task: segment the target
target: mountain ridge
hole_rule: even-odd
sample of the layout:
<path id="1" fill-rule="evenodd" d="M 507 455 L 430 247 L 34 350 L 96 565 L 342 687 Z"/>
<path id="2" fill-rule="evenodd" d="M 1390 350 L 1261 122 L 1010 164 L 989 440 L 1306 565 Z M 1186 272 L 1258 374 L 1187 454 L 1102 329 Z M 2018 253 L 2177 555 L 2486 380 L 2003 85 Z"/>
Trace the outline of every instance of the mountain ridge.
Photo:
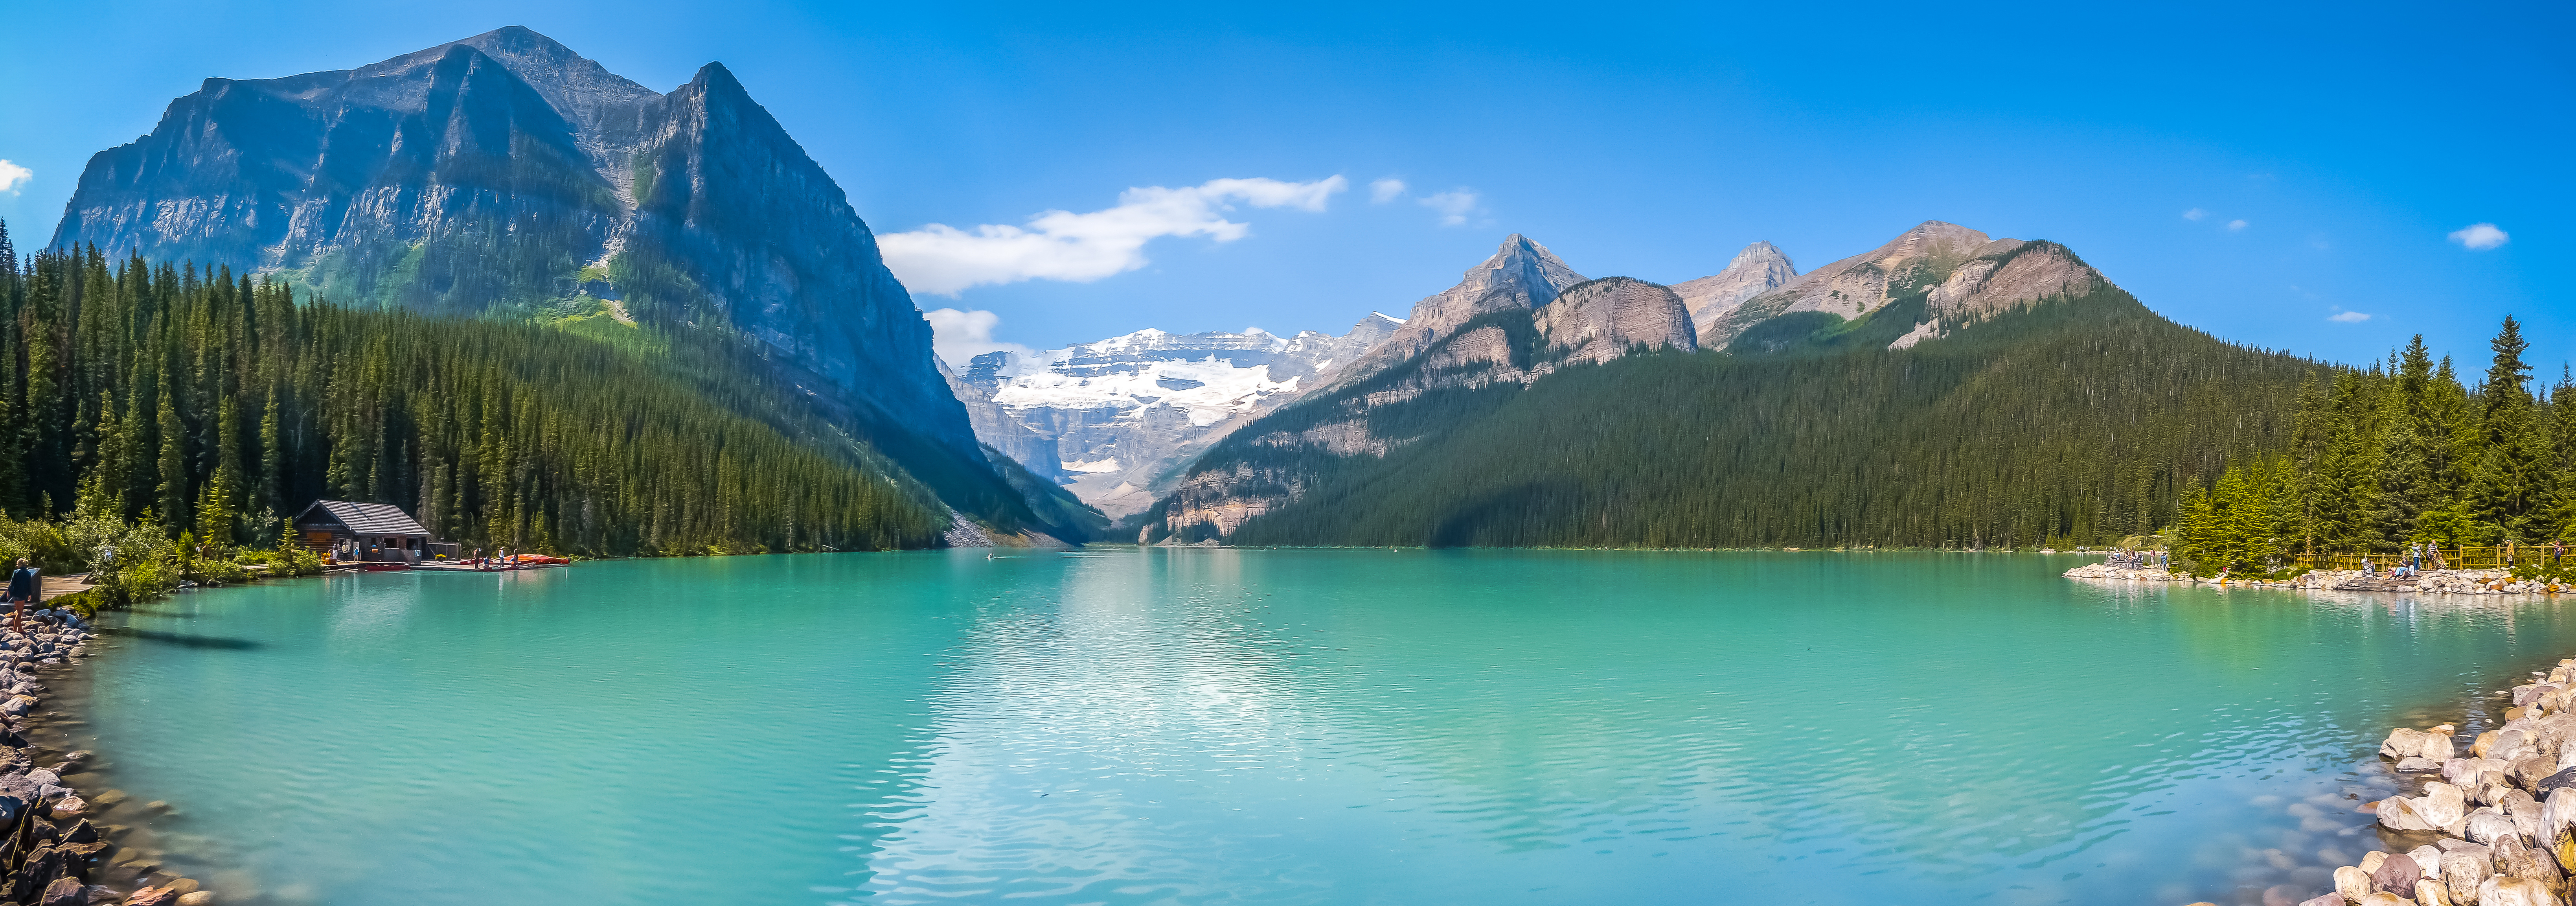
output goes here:
<path id="1" fill-rule="evenodd" d="M 871 437 L 963 511 L 1010 522 L 1032 513 L 976 437 L 968 414 L 933 360 L 931 327 L 884 264 L 874 237 L 841 188 L 721 63 L 709 63 L 667 94 L 651 91 L 537 33 L 515 25 L 359 67 L 268 79 L 208 79 L 200 90 L 173 100 L 151 133 L 91 158 L 50 244 L 269 275 L 346 304 L 553 321 L 592 317 L 590 330 L 655 330 L 751 345 L 813 395 L 834 397 Z"/>
<path id="2" fill-rule="evenodd" d="M 2289 359 L 2231 346 L 2157 317 L 2061 245 L 1996 238 L 1956 225 L 1929 220 L 1877 248 L 1784 281 L 1787 257 L 1761 242 L 1741 251 L 1718 276 L 1689 282 L 1703 304 L 1694 312 L 1676 289 L 1618 276 L 1558 287 L 1559 298 L 1530 310 L 1495 303 L 1395 364 L 1347 376 L 1240 429 L 1201 457 L 1175 489 L 1131 525 L 1141 541 L 1237 540 L 1262 544 L 1641 543 L 1637 519 L 1656 524 L 1665 499 L 1709 505 L 1683 486 L 1623 500 L 1648 511 L 1633 517 L 1597 514 L 1610 536 L 1558 525 L 1606 499 L 1591 488 L 1661 482 L 1689 462 L 1808 441 L 1811 426 L 1829 425 L 1849 443 L 1884 443 L 1867 406 L 1803 415 L 1775 433 L 1756 412 L 1852 396 L 1933 404 L 1946 392 L 1982 392 L 1972 374 L 2020 360 L 2000 352 L 2025 343 L 2067 348 L 2090 330 L 2125 332 L 2142 346 L 2279 378 Z M 1578 311 L 1614 286 L 1638 302 L 1653 294 L 1665 328 L 1645 340 L 1565 344 L 1558 309 Z M 1626 463 L 1604 438 L 1708 435 L 1717 448 L 1661 447 L 1659 456 Z M 1924 409 L 1886 411 L 1908 438 L 1987 419 L 1958 412 L 1949 423 L 1917 425 Z M 1567 445 L 1589 451 L 1562 464 L 1624 462 L 1624 471 L 1528 471 Z M 1932 362 L 1955 383 L 1908 389 L 1905 365 L 1884 363 L 1889 356 Z M 1814 452 L 1766 465 L 1795 488 L 1827 479 L 1806 473 Z M 1519 490 L 1480 483 L 1478 460 L 1515 462 Z M 1715 513 L 1693 512 L 1691 546 L 1730 536 Z M 1442 486 L 1483 487 L 1500 496 L 1483 502 L 1419 490 Z M 1795 390 L 1788 400 L 1744 396 L 1730 381 Z M 2181 477 L 2167 471 L 2148 504 L 2170 506 Z M 1545 439 L 1555 420 L 1586 421 L 1592 433 Z M 2157 394 L 2207 378 L 2205 367 L 2153 387 Z M 1836 369 L 1886 385 L 1849 389 L 1833 382 Z M 1619 387 L 1620 398 L 1586 398 L 1573 387 Z M 1745 408 L 1710 408 L 1694 398 L 1736 397 Z M 1734 493 L 1760 497 L 1770 486 L 1757 483 Z M 2080 355 L 2065 360 L 2096 368 L 2112 366 Z M 1712 315 L 1713 333 L 1697 331 L 1701 314 Z M 1519 440 L 1495 426 L 1508 423 L 1529 436 Z M 1424 306 L 1455 302 L 1435 295 Z"/>

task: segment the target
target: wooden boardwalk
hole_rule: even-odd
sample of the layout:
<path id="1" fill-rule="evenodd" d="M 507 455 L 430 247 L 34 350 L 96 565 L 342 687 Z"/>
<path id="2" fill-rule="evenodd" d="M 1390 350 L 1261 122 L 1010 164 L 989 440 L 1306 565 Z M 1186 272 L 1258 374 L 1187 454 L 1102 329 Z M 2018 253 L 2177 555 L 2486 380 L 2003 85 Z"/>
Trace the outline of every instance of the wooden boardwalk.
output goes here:
<path id="1" fill-rule="evenodd" d="M 88 581 L 87 573 L 65 576 L 43 575 L 39 601 L 49 601 L 67 595 L 87 590 L 95 586 Z"/>

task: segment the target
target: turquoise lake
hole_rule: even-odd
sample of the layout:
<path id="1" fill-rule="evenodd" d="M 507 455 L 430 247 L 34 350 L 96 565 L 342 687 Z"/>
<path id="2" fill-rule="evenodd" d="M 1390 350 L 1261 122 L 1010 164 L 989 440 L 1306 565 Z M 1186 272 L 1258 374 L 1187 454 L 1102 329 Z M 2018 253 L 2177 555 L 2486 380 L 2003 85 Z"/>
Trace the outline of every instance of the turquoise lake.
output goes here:
<path id="1" fill-rule="evenodd" d="M 952 551 L 607 562 L 512 575 L 382 573 L 183 593 L 120 618 L 85 680 L 61 682 L 106 768 L 73 780 L 176 807 L 138 833 L 230 903 L 1026 903 L 1030 904 L 2261 903 L 2265 891 L 2313 893 L 2378 840 L 2352 806 L 2391 784 L 2373 753 L 2387 726 L 2487 708 L 2503 679 L 2576 650 L 2576 622 L 2555 601 L 2346 595 L 2075 582 L 2057 576 L 2081 558 L 2031 554 L 1105 549 L 1071 552 Z"/>

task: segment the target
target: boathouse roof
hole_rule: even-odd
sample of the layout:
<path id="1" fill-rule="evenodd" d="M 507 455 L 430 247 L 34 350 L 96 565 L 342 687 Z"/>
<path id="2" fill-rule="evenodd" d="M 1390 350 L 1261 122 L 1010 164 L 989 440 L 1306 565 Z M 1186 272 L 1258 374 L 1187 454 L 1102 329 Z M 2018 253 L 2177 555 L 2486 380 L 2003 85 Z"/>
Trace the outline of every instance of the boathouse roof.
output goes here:
<path id="1" fill-rule="evenodd" d="M 350 534 L 362 536 L 408 536 L 429 537 L 430 533 L 397 505 L 325 500 L 317 500 L 294 520 L 299 525 L 329 522 L 345 527 Z"/>

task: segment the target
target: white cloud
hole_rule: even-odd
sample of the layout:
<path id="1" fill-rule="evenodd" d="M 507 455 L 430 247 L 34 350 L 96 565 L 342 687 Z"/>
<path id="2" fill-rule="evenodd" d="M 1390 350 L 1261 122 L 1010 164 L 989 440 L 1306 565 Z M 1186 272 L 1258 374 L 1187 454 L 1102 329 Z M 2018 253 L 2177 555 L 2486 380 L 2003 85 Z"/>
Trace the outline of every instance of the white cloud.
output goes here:
<path id="1" fill-rule="evenodd" d="M 1445 226 L 1464 225 L 1467 221 L 1467 215 L 1476 211 L 1479 198 L 1477 191 L 1462 188 L 1435 194 L 1419 199 L 1418 203 L 1442 214 L 1441 224 Z"/>
<path id="2" fill-rule="evenodd" d="M 2354 311 L 2337 310 L 2336 312 L 2328 316 L 2327 320 L 2340 323 L 2356 323 L 2370 320 L 2374 316 L 2370 314 Z"/>
<path id="3" fill-rule="evenodd" d="M 2195 221 L 2201 220 L 2207 216 L 2207 211 L 2196 207 L 2187 210 L 2180 215 L 2185 219 Z"/>
<path id="4" fill-rule="evenodd" d="M 2249 225 L 2247 221 L 2242 219 L 2235 219 L 2226 224 L 2226 228 L 2232 231 L 2240 231 L 2246 229 Z"/>
<path id="5" fill-rule="evenodd" d="M 2505 244 L 2509 241 L 2509 234 L 2490 223 L 2478 223 L 2449 234 L 2448 239 L 2472 250 L 2483 250 L 2495 248 Z M 0 182 L 5 182 L 5 173 L 0 173 Z"/>
<path id="6" fill-rule="evenodd" d="M 0 158 L 0 190 L 16 194 L 32 179 L 32 170 Z"/>
<path id="7" fill-rule="evenodd" d="M 990 311 L 941 308 L 923 313 L 934 330 L 934 352 L 953 367 L 961 368 L 974 356 L 993 351 L 1007 351 L 1023 355 L 1033 352 L 1025 345 L 993 341 L 992 332 L 999 322 L 999 316 Z"/>
<path id="8" fill-rule="evenodd" d="M 1376 180 L 1370 183 L 1372 203 L 1386 203 L 1403 194 L 1409 186 L 1402 180 L 1390 177 Z"/>
<path id="9" fill-rule="evenodd" d="M 1291 208 L 1322 213 L 1330 196 L 1348 188 L 1348 181 L 1339 175 L 1315 182 L 1284 182 L 1265 178 L 1213 180 L 1193 188 L 1139 187 L 1121 193 L 1117 207 L 1086 213 L 1051 210 L 1032 216 L 1024 227 L 988 224 L 965 230 L 934 223 L 915 231 L 884 234 L 877 238 L 887 265 L 912 292 L 952 296 L 973 286 L 1043 279 L 1088 282 L 1146 266 L 1143 248 L 1152 238 L 1203 235 L 1222 243 L 1248 236 L 1249 226 L 1220 216 L 1238 203 L 1257 208 Z"/>

